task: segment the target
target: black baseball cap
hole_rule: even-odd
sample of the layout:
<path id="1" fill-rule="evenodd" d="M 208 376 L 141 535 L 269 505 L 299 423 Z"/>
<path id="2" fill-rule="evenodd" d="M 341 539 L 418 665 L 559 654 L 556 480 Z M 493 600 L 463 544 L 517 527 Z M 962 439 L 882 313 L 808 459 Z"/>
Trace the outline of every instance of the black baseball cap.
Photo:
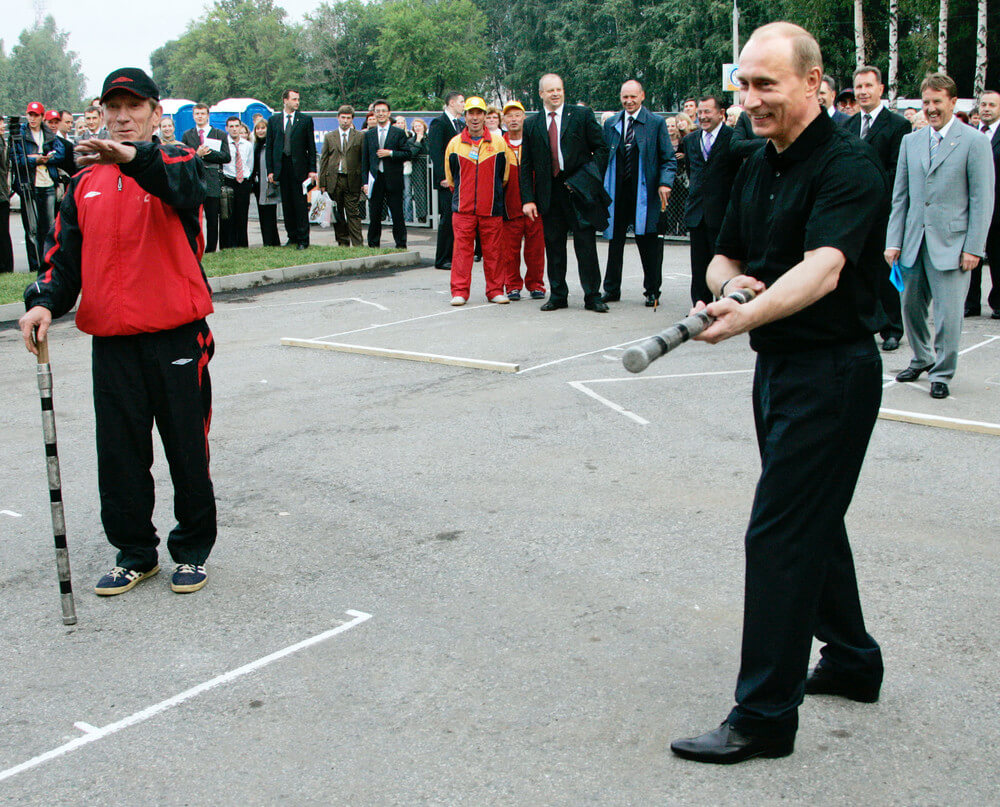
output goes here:
<path id="1" fill-rule="evenodd" d="M 105 79 L 100 100 L 104 102 L 108 95 L 117 90 L 123 90 L 131 93 L 142 99 L 160 100 L 160 92 L 158 87 L 155 83 L 142 69 L 127 67 L 117 69 L 108 75 Z"/>

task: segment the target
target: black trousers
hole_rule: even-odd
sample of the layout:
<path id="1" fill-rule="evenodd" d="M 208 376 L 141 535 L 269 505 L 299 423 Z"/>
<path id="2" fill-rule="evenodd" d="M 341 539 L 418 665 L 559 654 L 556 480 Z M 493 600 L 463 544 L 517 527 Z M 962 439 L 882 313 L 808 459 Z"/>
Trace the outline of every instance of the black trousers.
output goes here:
<path id="1" fill-rule="evenodd" d="M 55 198 L 55 186 L 45 188 L 33 188 L 34 208 L 36 216 L 36 238 L 32 242 L 28 237 L 29 226 L 26 208 L 27 203 L 22 196 L 21 217 L 25 235 L 25 246 L 30 272 L 38 273 L 43 256 L 45 240 L 55 220 L 56 211 Z"/>
<path id="2" fill-rule="evenodd" d="M 10 216 L 10 205 L 9 201 L 2 201 L 0 204 L 0 273 L 12 272 L 14 268 L 14 260 L 9 226 Z"/>
<path id="3" fill-rule="evenodd" d="M 217 250 L 219 232 L 220 212 L 221 206 L 219 197 L 205 197 L 203 207 L 206 225 L 205 242 L 205 253 L 211 253 Z"/>
<path id="4" fill-rule="evenodd" d="M 289 242 L 308 246 L 310 235 L 308 217 L 309 207 L 306 195 L 302 193 L 302 181 L 296 180 L 289 170 L 281 174 L 279 178 L 279 186 L 285 227 Z"/>
<path id="5" fill-rule="evenodd" d="M 280 238 L 277 226 L 277 204 L 258 204 L 258 209 L 259 223 L 262 236 L 263 246 L 280 246 Z"/>
<path id="6" fill-rule="evenodd" d="M 715 244 L 719 234 L 718 230 L 707 226 L 704 221 L 699 226 L 689 228 L 690 246 L 690 256 L 692 277 L 690 290 L 692 305 L 700 300 L 707 304 L 713 301 L 714 297 L 706 282 L 707 269 L 715 253 Z"/>
<path id="7" fill-rule="evenodd" d="M 790 354 L 758 354 L 753 393 L 755 421 L 762 466 L 746 537 L 746 584 L 741 665 L 736 691 L 737 704 L 727 720 L 742 733 L 765 736 L 794 735 L 798 724 L 797 708 L 802 701 L 813 635 L 826 644 L 822 650 L 824 662 L 854 677 L 881 683 L 882 661 L 879 646 L 866 631 L 844 518 L 852 497 L 881 400 L 882 365 L 872 337 L 859 342 Z"/>
<path id="8" fill-rule="evenodd" d="M 627 227 L 634 225 L 637 190 L 634 183 L 629 186 L 622 182 L 618 187 L 615 200 L 615 217 L 603 285 L 605 294 L 611 296 L 620 296 Z M 660 297 L 662 276 L 663 241 L 656 232 L 652 234 L 635 234 L 636 245 L 638 249 L 644 277 L 644 295 Z"/>
<path id="9" fill-rule="evenodd" d="M 233 190 L 233 203 L 230 217 L 222 221 L 222 226 L 220 236 L 220 248 L 248 247 L 248 214 L 252 189 L 252 185 L 248 178 L 241 183 L 224 176 L 223 181 L 225 185 Z"/>
<path id="10" fill-rule="evenodd" d="M 383 203 L 387 202 L 392 222 L 392 232 L 396 248 L 406 248 L 407 234 L 404 217 L 403 202 L 403 187 L 391 189 L 387 186 L 384 174 L 378 174 L 375 179 L 371 191 L 370 210 L 368 234 L 368 247 L 380 247 L 382 229 L 381 212 L 383 208 Z"/>
<path id="11" fill-rule="evenodd" d="M 585 303 L 597 302 L 600 298 L 601 275 L 596 247 L 596 233 L 594 227 L 580 227 L 575 213 L 572 209 L 568 192 L 561 177 L 555 177 L 552 184 L 552 196 L 549 209 L 543 217 L 543 224 L 547 270 L 550 288 L 550 301 L 559 303 L 568 301 L 568 286 L 566 282 L 567 264 L 567 235 L 572 231 L 574 250 L 577 259 L 580 280 L 584 293 Z"/>
<path id="12" fill-rule="evenodd" d="M 437 188 L 438 198 L 439 216 L 435 260 L 435 267 L 442 268 L 452 262 L 454 234 L 452 224 L 452 204 L 453 194 L 449 189 Z"/>
<path id="13" fill-rule="evenodd" d="M 175 563 L 203 564 L 214 544 L 217 531 L 214 491 L 209 472 L 208 434 L 211 418 L 211 384 L 207 365 L 214 352 L 214 339 L 204 319 L 171 330 L 127 336 L 93 337 L 92 357 L 101 515 L 107 538 L 118 549 L 117 564 L 146 572 L 157 564 L 158 535 L 152 521 L 154 498 L 152 429 L 154 422 L 161 438 L 174 488 L 174 513 L 177 523 L 167 539 L 167 548 Z"/>
<path id="14" fill-rule="evenodd" d="M 989 231 L 986 246 L 986 253 L 991 281 L 991 288 L 988 294 L 987 303 L 994 312 L 1000 312 L 1000 226 L 994 224 Z M 971 272 L 969 292 L 966 297 L 965 310 L 981 310 L 982 286 L 982 264 Z"/>

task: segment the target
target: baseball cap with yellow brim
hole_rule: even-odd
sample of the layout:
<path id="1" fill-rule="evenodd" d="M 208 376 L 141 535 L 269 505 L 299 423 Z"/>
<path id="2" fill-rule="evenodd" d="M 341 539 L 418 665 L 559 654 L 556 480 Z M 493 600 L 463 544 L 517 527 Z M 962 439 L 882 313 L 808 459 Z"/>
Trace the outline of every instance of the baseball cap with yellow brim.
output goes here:
<path id="1" fill-rule="evenodd" d="M 488 107 L 485 101 L 480 97 L 473 96 L 466 99 L 464 109 L 467 112 L 471 110 L 476 109 L 486 112 Z"/>
<path id="2" fill-rule="evenodd" d="M 519 101 L 511 100 L 505 103 L 502 110 L 504 114 L 508 111 L 512 109 L 518 109 L 525 112 L 525 108 Z"/>

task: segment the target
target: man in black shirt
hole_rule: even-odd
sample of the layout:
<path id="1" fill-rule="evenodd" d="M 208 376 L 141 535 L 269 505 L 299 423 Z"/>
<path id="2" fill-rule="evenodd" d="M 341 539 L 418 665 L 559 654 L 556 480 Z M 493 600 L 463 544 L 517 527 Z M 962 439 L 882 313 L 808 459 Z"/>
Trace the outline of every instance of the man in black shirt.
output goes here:
<path id="1" fill-rule="evenodd" d="M 747 331 L 758 355 L 753 390 L 754 410 L 762 467 L 745 541 L 747 557 L 743 643 L 735 706 L 718 729 L 696 738 L 675 741 L 670 748 L 680 756 L 702 762 L 732 763 L 755 757 L 779 757 L 792 753 L 802 694 L 833 694 L 864 702 L 877 701 L 882 677 L 881 650 L 865 628 L 844 520 L 877 415 L 881 396 L 882 366 L 873 336 L 884 320 L 877 289 L 881 229 L 889 211 L 889 187 L 874 150 L 833 123 L 815 99 L 823 75 L 819 45 L 805 30 L 787 23 L 773 23 L 755 31 L 741 55 L 738 75 L 755 132 L 770 142 L 748 158 L 738 174 L 706 282 L 719 297 L 738 288 L 752 288 L 758 296 L 744 306 L 725 298 L 708 305 L 707 312 L 718 319 L 699 337 L 712 344 Z M 825 643 L 820 664 L 806 679 L 813 635 Z"/>

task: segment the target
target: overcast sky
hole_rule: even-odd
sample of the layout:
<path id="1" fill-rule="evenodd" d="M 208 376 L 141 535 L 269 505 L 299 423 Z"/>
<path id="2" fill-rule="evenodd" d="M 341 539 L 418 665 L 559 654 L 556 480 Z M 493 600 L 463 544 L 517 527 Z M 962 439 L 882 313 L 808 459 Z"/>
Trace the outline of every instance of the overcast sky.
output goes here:
<path id="1" fill-rule="evenodd" d="M 8 55 L 24 29 L 33 26 L 35 19 L 35 8 L 40 2 L 45 8 L 44 13 L 53 16 L 59 30 L 69 33 L 69 49 L 78 54 L 87 83 L 88 96 L 98 96 L 105 76 L 117 67 L 132 66 L 150 71 L 149 54 L 169 40 L 182 34 L 190 21 L 202 15 L 213 3 L 206 0 L 160 0 L 142 3 L 106 0 L 99 4 L 68 0 L 4 0 L 4 11 L 0 18 L 0 38 Z M 280 0 L 276 4 L 285 9 L 290 22 L 300 22 L 305 14 L 317 9 L 323 0 Z"/>

